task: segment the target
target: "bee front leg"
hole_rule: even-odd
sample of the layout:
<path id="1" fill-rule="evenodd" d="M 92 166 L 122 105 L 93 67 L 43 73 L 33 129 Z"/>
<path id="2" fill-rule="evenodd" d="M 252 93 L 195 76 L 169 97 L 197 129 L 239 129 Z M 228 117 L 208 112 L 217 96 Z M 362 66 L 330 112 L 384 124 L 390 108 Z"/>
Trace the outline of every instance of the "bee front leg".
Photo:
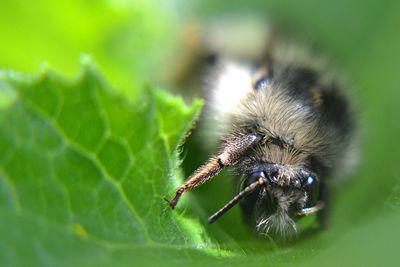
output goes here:
<path id="1" fill-rule="evenodd" d="M 308 208 L 303 208 L 298 214 L 298 216 L 306 216 L 314 214 L 314 213 L 322 211 L 324 208 L 324 203 L 322 202 L 318 202 L 316 205 Z"/>
<path id="2" fill-rule="evenodd" d="M 242 136 L 225 143 L 225 146 L 221 150 L 223 151 L 217 156 L 211 157 L 207 163 L 201 166 L 191 175 L 187 181 L 176 190 L 175 197 L 169 201 L 167 200 L 171 208 L 175 208 L 180 198 L 183 193 L 192 189 L 208 181 L 215 176 L 219 174 L 222 169 L 227 166 L 233 165 L 243 154 L 246 150 L 252 146 L 259 138 L 253 134 Z"/>

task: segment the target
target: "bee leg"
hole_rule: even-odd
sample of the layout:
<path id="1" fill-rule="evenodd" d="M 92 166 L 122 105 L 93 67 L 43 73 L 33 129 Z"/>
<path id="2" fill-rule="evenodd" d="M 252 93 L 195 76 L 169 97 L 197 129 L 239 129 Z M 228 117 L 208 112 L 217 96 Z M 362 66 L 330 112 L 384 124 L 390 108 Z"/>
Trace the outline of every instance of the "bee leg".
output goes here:
<path id="1" fill-rule="evenodd" d="M 319 201 L 315 206 L 307 208 L 303 208 L 298 214 L 300 216 L 306 216 L 314 214 L 314 213 L 322 211 L 324 208 L 324 203 Z"/>
<path id="2" fill-rule="evenodd" d="M 209 180 L 216 175 L 222 170 L 225 165 L 221 162 L 220 156 L 216 156 L 218 157 L 213 157 L 209 159 L 208 163 L 201 166 L 197 169 L 187 181 L 176 190 L 175 197 L 170 201 L 168 201 L 170 206 L 173 208 L 176 206 L 180 198 L 183 193 L 192 189 L 204 183 Z"/>
<path id="3" fill-rule="evenodd" d="M 244 152 L 256 142 L 259 138 L 254 134 L 250 134 L 237 138 L 226 143 L 226 145 L 222 148 L 222 152 L 217 156 L 211 157 L 207 163 L 199 167 L 189 178 L 185 183 L 178 188 L 173 199 L 169 201 L 167 200 L 172 209 L 177 205 L 180 198 L 183 193 L 192 189 L 208 181 L 215 176 L 219 174 L 222 169 L 226 166 L 232 165 L 242 156 Z"/>

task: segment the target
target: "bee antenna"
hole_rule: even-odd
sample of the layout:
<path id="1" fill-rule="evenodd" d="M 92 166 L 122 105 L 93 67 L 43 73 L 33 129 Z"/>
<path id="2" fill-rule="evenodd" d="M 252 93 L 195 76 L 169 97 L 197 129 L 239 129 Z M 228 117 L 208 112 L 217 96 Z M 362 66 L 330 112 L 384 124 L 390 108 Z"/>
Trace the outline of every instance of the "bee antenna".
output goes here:
<path id="1" fill-rule="evenodd" d="M 261 177 L 255 182 L 254 182 L 245 188 L 240 192 L 231 200 L 219 210 L 213 214 L 213 215 L 208 218 L 208 221 L 210 224 L 214 222 L 218 219 L 233 207 L 242 199 L 249 195 L 252 192 L 258 188 L 263 184 L 265 183 L 264 179 Z"/>

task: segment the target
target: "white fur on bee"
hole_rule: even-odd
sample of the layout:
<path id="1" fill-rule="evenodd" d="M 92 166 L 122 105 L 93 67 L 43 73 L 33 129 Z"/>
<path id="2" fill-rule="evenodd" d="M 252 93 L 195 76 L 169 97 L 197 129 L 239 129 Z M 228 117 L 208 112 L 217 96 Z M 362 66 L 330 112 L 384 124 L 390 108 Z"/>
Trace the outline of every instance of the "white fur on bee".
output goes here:
<path id="1" fill-rule="evenodd" d="M 207 70 L 207 73 L 204 78 L 206 95 L 207 100 L 204 118 L 206 122 L 202 131 L 207 137 L 209 146 L 214 147 L 216 143 L 220 141 L 220 138 L 229 132 L 232 128 L 231 119 L 238 111 L 238 109 L 247 95 L 253 91 L 251 79 L 251 69 L 249 65 L 229 60 L 221 59 L 217 65 Z"/>
<path id="2" fill-rule="evenodd" d="M 261 190 L 260 193 L 257 204 L 257 208 L 258 214 L 256 214 L 256 231 L 260 233 L 265 233 L 274 232 L 284 237 L 292 234 L 297 232 L 297 225 L 295 221 L 288 215 L 289 208 L 293 201 L 296 200 L 300 203 L 305 203 L 307 200 L 307 196 L 304 192 L 296 190 L 285 191 L 281 188 L 277 187 L 272 189 L 277 199 L 277 210 L 272 214 L 267 215 L 264 211 L 269 207 L 262 207 L 267 204 L 265 200 L 267 194 L 265 189 Z"/>
<path id="3" fill-rule="evenodd" d="M 251 72 L 248 66 L 230 61 L 228 61 L 223 64 L 221 63 L 218 77 L 211 92 L 212 105 L 216 116 L 222 116 L 217 119 L 224 120 L 228 116 L 236 113 L 239 105 L 247 96 L 251 92 L 253 91 L 251 80 Z"/>

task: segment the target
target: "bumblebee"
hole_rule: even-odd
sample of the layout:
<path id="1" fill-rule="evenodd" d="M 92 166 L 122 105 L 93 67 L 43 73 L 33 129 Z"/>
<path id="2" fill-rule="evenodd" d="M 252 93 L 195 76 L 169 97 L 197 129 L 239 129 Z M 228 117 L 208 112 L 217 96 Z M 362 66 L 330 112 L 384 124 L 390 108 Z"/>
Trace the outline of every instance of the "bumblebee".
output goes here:
<path id="1" fill-rule="evenodd" d="M 245 220 L 261 234 L 275 233 L 284 237 L 298 231 L 297 223 L 300 218 L 312 214 L 317 214 L 320 225 L 326 226 L 330 202 L 328 179 L 339 180 L 339 176 L 355 162 L 354 136 L 356 123 L 352 104 L 346 93 L 347 88 L 339 77 L 325 62 L 305 49 L 285 42 L 274 42 L 261 62 L 253 64 L 220 56 L 206 73 L 206 88 L 208 97 L 206 105 L 206 121 L 219 140 L 220 146 L 219 152 L 196 170 L 176 191 L 174 198 L 167 202 L 174 209 L 183 193 L 193 189 L 215 177 L 225 168 L 233 168 L 236 183 L 240 184 L 240 189 L 236 196 L 208 219 L 211 224 L 240 202 Z"/>

